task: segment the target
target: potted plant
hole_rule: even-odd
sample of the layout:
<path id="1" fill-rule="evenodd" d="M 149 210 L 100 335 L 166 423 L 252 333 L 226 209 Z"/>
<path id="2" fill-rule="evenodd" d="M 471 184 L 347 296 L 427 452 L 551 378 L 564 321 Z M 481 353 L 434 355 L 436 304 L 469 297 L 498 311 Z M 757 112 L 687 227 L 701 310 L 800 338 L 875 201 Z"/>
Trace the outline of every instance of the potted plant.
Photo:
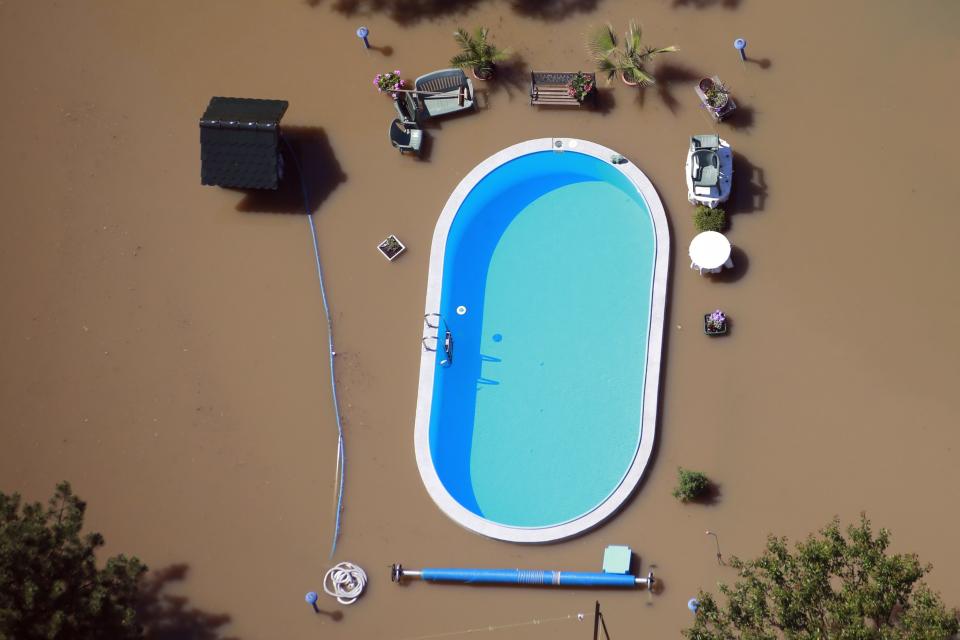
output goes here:
<path id="1" fill-rule="evenodd" d="M 703 81 L 701 81 L 701 88 L 706 96 L 707 108 L 715 112 L 720 112 L 729 102 L 729 89 L 721 82 L 715 82 L 711 80 L 708 89 L 703 89 Z"/>
<path id="2" fill-rule="evenodd" d="M 390 261 L 392 261 L 400 255 L 405 250 L 405 246 L 395 235 L 391 234 L 383 241 L 377 247 L 383 256 Z"/>
<path id="3" fill-rule="evenodd" d="M 646 66 L 659 54 L 678 51 L 677 47 L 673 46 L 658 48 L 643 45 L 641 28 L 634 21 L 630 21 L 622 46 L 618 44 L 614 28 L 609 24 L 597 29 L 588 36 L 587 49 L 601 73 L 606 73 L 608 84 L 617 74 L 627 86 L 647 86 L 655 83 L 655 78 L 646 70 Z"/>
<path id="4" fill-rule="evenodd" d="M 727 318 L 723 311 L 718 309 L 711 313 L 704 315 L 704 331 L 707 336 L 715 336 L 727 334 L 728 328 L 728 323 Z"/>
<path id="5" fill-rule="evenodd" d="M 489 80 L 493 77 L 495 69 L 495 63 L 507 59 L 510 54 L 508 50 L 501 50 L 488 42 L 489 29 L 485 27 L 478 27 L 472 35 L 462 28 L 458 28 L 454 34 L 454 38 L 461 48 L 461 52 L 450 59 L 451 66 L 462 69 L 470 69 L 473 76 L 479 80 Z"/>
<path id="6" fill-rule="evenodd" d="M 380 93 L 387 92 L 395 100 L 398 96 L 396 90 L 404 89 L 405 83 L 401 78 L 399 69 L 394 71 L 376 74 L 373 81 L 374 85 Z"/>
<path id="7" fill-rule="evenodd" d="M 582 72 L 578 71 L 570 80 L 567 84 L 567 89 L 568 95 L 575 98 L 581 104 L 594 90 L 594 84 L 590 77 L 589 77 Z"/>

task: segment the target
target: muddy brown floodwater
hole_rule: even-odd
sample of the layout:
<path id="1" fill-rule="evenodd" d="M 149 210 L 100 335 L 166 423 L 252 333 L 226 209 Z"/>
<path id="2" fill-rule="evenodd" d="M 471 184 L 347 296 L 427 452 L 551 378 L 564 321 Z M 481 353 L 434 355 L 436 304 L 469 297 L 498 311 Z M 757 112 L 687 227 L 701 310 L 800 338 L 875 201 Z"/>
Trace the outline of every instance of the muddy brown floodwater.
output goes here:
<path id="1" fill-rule="evenodd" d="M 913 3 L 668 0 L 639 4 L 622 0 L 412 2 L 392 16 L 393 2 L 284 1 L 62 2 L 35 0 L 0 4 L 0 184 L 3 196 L 0 242 L 1 489 L 44 500 L 64 478 L 89 502 L 88 524 L 106 536 L 109 552 L 133 553 L 168 573 L 164 591 L 188 599 L 167 616 L 168 638 L 405 638 L 524 623 L 478 634 L 486 638 L 589 638 L 593 600 L 600 599 L 611 637 L 676 637 L 690 621 L 686 600 L 732 574 L 716 564 L 707 528 L 718 532 L 724 554 L 754 555 L 769 532 L 800 538 L 838 515 L 848 524 L 862 511 L 893 531 L 896 550 L 917 552 L 936 567 L 928 579 L 950 605 L 960 605 L 957 389 L 960 384 L 960 288 L 956 285 L 960 218 L 948 202 L 957 183 L 955 142 L 960 3 L 925 0 Z M 637 496 L 610 523 L 572 542 L 532 547 L 488 540 L 461 529 L 434 507 L 420 481 L 412 447 L 422 315 L 430 238 L 437 216 L 455 184 L 484 157 L 523 139 L 557 135 L 595 140 L 631 158 L 656 184 L 671 221 L 673 253 L 657 450 Z M 214 94 L 290 100 L 283 126 L 299 135 L 316 201 L 316 222 L 334 317 L 348 462 L 342 539 L 336 556 L 365 566 L 372 580 L 361 602 L 346 608 L 323 596 L 316 616 L 302 600 L 329 565 L 336 432 L 330 398 L 324 322 L 307 225 L 295 202 L 200 186 L 197 120 Z M 370 87 L 375 71 L 400 69 L 407 78 L 447 65 L 455 25 L 489 25 L 495 42 L 515 50 L 515 63 L 480 89 L 480 112 L 431 125 L 425 160 L 401 157 L 387 143 L 390 103 Z M 588 69 L 582 34 L 608 19 L 620 30 L 638 17 L 651 44 L 681 47 L 656 65 L 661 84 L 641 95 L 618 82 L 604 88 L 599 110 L 538 110 L 527 103 L 527 71 Z M 651 602 L 646 594 L 390 584 L 387 564 L 597 570 L 606 544 L 630 544 L 665 582 Z M 685 247 L 694 233 L 682 175 L 688 135 L 717 130 L 737 152 L 731 228 L 737 269 L 712 281 L 689 270 Z M 697 104 L 692 81 L 716 72 L 730 85 L 741 108 L 733 121 L 715 126 Z M 678 465 L 704 470 L 720 487 L 713 504 L 680 506 L 670 495 Z M 729 337 L 709 340 L 701 332 L 701 315 L 719 306 L 733 318 Z M 374 248 L 390 232 L 409 246 L 397 262 L 388 264 Z M 374 49 L 365 53 L 353 32 L 364 23 Z M 731 42 L 746 37 L 750 61 L 741 64 Z"/>

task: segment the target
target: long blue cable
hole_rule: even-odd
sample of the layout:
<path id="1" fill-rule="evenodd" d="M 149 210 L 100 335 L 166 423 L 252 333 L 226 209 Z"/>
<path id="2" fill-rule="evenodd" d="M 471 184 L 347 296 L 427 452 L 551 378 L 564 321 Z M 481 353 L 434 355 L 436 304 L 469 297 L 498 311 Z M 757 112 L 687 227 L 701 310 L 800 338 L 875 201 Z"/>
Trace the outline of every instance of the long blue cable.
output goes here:
<path id="1" fill-rule="evenodd" d="M 335 525 L 331 549 L 330 558 L 334 556 L 340 532 L 345 470 L 345 457 L 344 438 L 335 380 L 334 361 L 335 354 L 332 321 L 326 290 L 314 220 L 309 204 L 309 196 L 305 178 L 298 158 L 287 139 L 281 136 L 287 149 L 295 164 L 300 181 L 304 208 L 310 229 L 315 257 L 315 262 L 323 305 L 327 323 L 330 378 L 332 397 L 338 431 L 337 467 L 339 471 Z"/>

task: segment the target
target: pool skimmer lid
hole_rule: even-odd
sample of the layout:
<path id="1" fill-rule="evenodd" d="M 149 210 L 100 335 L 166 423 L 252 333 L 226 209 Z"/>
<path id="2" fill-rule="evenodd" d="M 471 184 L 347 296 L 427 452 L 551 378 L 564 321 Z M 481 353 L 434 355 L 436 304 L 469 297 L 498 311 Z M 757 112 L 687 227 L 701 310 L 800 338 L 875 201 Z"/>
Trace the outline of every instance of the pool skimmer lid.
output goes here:
<path id="1" fill-rule="evenodd" d="M 461 305 L 456 308 L 456 311 L 457 315 L 463 316 L 467 313 L 467 309 L 465 306 Z"/>

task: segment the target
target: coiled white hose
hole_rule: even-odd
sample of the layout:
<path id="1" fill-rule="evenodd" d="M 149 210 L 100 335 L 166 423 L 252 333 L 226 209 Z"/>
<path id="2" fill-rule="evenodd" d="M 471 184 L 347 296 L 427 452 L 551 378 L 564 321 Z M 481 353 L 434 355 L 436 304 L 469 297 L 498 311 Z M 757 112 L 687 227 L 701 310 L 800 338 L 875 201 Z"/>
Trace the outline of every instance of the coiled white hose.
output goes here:
<path id="1" fill-rule="evenodd" d="M 361 567 L 349 562 L 341 562 L 329 569 L 325 575 L 323 585 L 325 593 L 336 598 L 339 603 L 346 605 L 352 604 L 359 598 L 365 587 L 367 580 L 367 575 Z"/>

